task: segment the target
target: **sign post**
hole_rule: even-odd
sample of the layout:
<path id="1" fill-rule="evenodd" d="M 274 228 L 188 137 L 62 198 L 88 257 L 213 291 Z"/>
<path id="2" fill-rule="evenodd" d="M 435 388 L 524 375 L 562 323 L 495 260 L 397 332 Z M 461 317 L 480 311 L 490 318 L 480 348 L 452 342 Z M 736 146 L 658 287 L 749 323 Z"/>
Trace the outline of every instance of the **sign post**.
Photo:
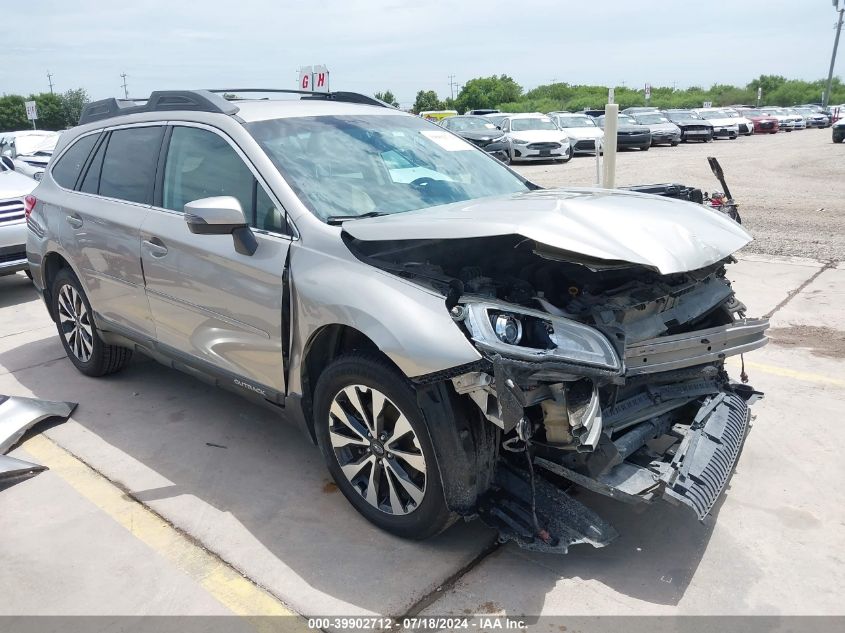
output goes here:
<path id="1" fill-rule="evenodd" d="M 36 125 L 35 121 L 37 120 L 38 116 L 36 102 L 34 101 L 26 101 L 25 104 L 27 119 L 31 120 L 32 122 L 33 129 L 36 129 Z"/>
<path id="2" fill-rule="evenodd" d="M 646 83 L 645 86 L 644 90 L 645 96 L 645 101 L 646 105 L 648 105 L 650 101 L 651 95 L 651 87 L 650 83 Z"/>
<path id="3" fill-rule="evenodd" d="M 704 101 L 703 104 L 703 108 L 711 108 L 712 106 L 712 102 L 710 101 Z"/>
<path id="4" fill-rule="evenodd" d="M 759 107 L 761 102 L 762 94 L 762 88 L 763 87 L 759 86 L 757 92 L 757 107 Z"/>

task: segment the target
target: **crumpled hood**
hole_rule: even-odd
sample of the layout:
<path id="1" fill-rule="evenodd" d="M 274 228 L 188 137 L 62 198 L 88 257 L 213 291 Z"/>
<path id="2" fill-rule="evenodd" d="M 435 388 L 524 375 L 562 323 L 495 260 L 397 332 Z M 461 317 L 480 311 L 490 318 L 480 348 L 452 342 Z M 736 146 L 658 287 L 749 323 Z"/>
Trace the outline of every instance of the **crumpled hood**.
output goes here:
<path id="1" fill-rule="evenodd" d="M 726 216 L 698 204 L 663 197 L 616 190 L 590 189 L 558 189 L 537 191 L 487 198 L 374 218 L 347 221 L 342 224 L 344 232 L 359 240 L 368 241 L 470 238 L 517 234 L 557 251 L 561 260 L 577 261 L 579 256 L 601 260 L 629 262 L 653 268 L 664 275 L 698 269 L 721 260 L 750 242 L 752 238 L 742 227 Z"/>

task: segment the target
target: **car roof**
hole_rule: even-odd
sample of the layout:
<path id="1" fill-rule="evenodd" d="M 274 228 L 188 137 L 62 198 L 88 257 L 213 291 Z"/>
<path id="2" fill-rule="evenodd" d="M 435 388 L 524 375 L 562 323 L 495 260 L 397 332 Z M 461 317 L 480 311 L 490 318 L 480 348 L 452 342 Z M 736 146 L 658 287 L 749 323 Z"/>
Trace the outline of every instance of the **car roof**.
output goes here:
<path id="1" fill-rule="evenodd" d="M 548 118 L 548 115 L 537 112 L 532 113 L 521 113 L 511 114 L 506 117 L 511 119 L 530 118 Z"/>
<path id="2" fill-rule="evenodd" d="M 371 105 L 335 101 L 304 99 L 274 99 L 270 100 L 232 100 L 239 108 L 236 116 L 240 117 L 244 122 L 250 122 L 281 118 L 320 116 L 388 115 L 396 115 L 413 116 L 399 110 Z"/>

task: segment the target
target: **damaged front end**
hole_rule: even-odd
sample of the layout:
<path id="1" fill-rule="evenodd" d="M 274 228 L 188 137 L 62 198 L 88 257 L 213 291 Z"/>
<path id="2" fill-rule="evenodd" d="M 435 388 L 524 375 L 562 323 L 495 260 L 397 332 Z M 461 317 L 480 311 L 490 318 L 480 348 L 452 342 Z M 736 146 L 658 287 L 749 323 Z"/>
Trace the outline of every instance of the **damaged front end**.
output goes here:
<path id="1" fill-rule="evenodd" d="M 766 345 L 767 319 L 749 319 L 725 275 L 730 256 L 695 270 L 663 274 L 645 265 L 600 261 L 554 250 L 516 235 L 469 239 L 368 242 L 348 240 L 350 248 L 369 263 L 443 292 L 452 318 L 484 358 L 466 372 L 449 377 L 455 392 L 471 401 L 489 423 L 499 428 L 501 455 L 494 485 L 478 503 L 477 514 L 499 530 L 502 539 L 513 539 L 525 547 L 565 552 L 574 543 L 606 544 L 616 536 L 614 529 L 564 491 L 571 482 L 627 503 L 648 503 L 661 498 L 690 508 L 700 520 L 708 514 L 728 482 L 745 437 L 750 419 L 749 406 L 761 393 L 728 378 L 725 359 Z"/>

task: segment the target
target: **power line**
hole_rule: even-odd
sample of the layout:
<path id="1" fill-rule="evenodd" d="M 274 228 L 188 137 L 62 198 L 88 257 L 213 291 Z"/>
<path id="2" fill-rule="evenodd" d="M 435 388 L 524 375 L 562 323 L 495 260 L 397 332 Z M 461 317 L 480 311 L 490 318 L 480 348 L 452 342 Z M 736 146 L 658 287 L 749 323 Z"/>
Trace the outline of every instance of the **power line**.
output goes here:
<path id="1" fill-rule="evenodd" d="M 129 100 L 128 99 L 128 90 L 126 81 L 127 75 L 124 71 L 120 76 L 123 78 L 123 82 L 122 86 L 124 90 L 125 99 Z"/>
<path id="2" fill-rule="evenodd" d="M 48 71 L 47 74 L 50 92 L 52 94 L 54 93 L 53 89 L 54 85 L 52 81 L 53 74 Z"/>
<path id="3" fill-rule="evenodd" d="M 454 81 L 455 77 L 454 73 L 448 76 L 449 80 L 450 92 L 451 99 L 454 99 L 454 88 L 457 87 L 457 82 Z"/>

